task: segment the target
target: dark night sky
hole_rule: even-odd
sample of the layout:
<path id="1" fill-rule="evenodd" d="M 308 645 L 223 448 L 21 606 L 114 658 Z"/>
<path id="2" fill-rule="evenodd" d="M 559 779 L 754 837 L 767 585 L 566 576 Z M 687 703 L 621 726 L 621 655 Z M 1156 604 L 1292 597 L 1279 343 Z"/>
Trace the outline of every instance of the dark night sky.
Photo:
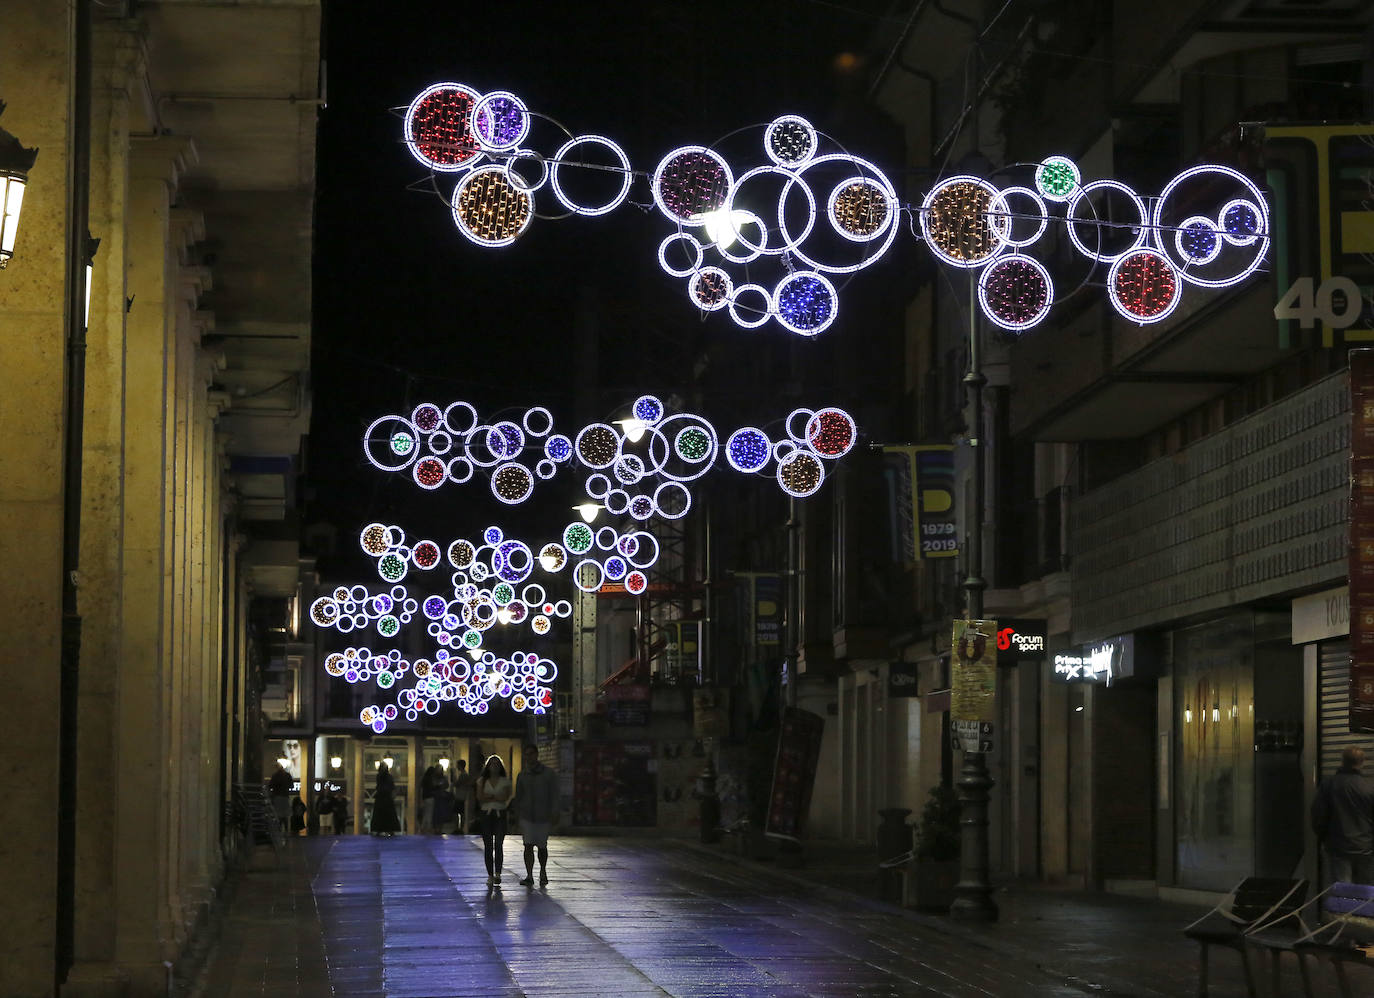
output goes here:
<path id="1" fill-rule="evenodd" d="M 679 283 L 661 272 L 653 257 L 664 223 L 627 204 L 609 216 L 534 222 L 516 245 L 493 251 L 464 240 L 437 196 L 406 189 L 428 175 L 400 143 L 401 119 L 392 112 L 434 81 L 461 81 L 481 92 L 506 88 L 577 133 L 604 133 L 624 145 L 636 170 L 650 169 L 666 151 L 685 143 L 710 145 L 723 134 L 789 112 L 803 113 L 823 129 L 845 94 L 865 77 L 837 68 L 837 55 L 861 51 L 886 22 L 863 9 L 886 12 L 882 0 L 835 4 L 814 0 L 522 4 L 482 6 L 447 2 L 378 4 L 326 2 L 327 107 L 320 112 L 313 365 L 314 409 L 307 474 L 307 518 L 338 527 L 343 561 L 323 560 L 324 571 L 367 567 L 352 551 L 355 532 L 368 519 L 392 519 L 444 537 L 475 530 L 505 513 L 480 482 L 424 495 L 405 477 L 380 473 L 363 461 L 358 438 L 374 416 L 409 411 L 418 401 L 468 399 L 485 415 L 503 407 L 546 404 L 565 433 L 574 423 L 568 352 L 578 295 L 604 304 L 600 398 L 611 408 L 647 391 L 666 396 L 680 377 L 663 343 L 693 328 L 702 336 L 739 334 L 720 314 L 701 326 Z M 629 199 L 648 202 L 647 184 L 638 180 Z M 787 337 L 774 325 L 762 337 Z"/>

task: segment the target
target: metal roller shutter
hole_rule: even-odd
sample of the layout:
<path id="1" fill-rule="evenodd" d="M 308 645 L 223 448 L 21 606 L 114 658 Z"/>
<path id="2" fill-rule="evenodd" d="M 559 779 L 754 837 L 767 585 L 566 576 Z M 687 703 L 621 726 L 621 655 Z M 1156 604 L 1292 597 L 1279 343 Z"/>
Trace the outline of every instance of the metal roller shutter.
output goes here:
<path id="1" fill-rule="evenodd" d="M 1360 745 L 1371 759 L 1366 765 L 1366 772 L 1371 772 L 1370 763 L 1374 761 L 1374 736 L 1364 733 L 1356 734 L 1349 731 L 1349 709 L 1350 655 L 1348 638 L 1320 643 L 1319 651 L 1319 721 L 1320 777 L 1339 770 L 1342 750 L 1349 745 Z"/>

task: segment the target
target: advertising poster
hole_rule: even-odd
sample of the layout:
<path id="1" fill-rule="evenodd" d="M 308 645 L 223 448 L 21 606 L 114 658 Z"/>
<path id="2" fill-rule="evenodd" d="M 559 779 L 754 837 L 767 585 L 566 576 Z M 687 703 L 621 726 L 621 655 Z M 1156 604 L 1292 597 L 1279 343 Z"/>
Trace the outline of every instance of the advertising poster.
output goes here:
<path id="1" fill-rule="evenodd" d="M 819 761 L 824 722 L 822 716 L 794 707 L 788 707 L 783 716 L 764 831 L 765 835 L 787 838 L 797 838 L 804 827 L 808 811 Z"/>
<path id="2" fill-rule="evenodd" d="M 615 726 L 644 726 L 649 723 L 651 704 L 651 689 L 648 684 L 618 683 L 607 687 L 604 692 L 607 720 L 608 724 Z"/>
<path id="3" fill-rule="evenodd" d="M 952 721 L 995 721 L 995 707 L 997 651 L 996 646 L 997 622 L 990 620 L 971 620 L 955 619 L 953 623 L 951 650 L 951 699 L 950 716 Z"/>

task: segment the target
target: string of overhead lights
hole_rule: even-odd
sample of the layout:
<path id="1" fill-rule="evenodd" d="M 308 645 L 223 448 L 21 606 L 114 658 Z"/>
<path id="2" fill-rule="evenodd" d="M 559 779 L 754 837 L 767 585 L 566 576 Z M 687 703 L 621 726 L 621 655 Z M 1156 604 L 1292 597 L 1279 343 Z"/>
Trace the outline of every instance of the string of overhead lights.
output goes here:
<path id="1" fill-rule="evenodd" d="M 1088 264 L 1107 268 L 1106 295 L 1118 314 L 1140 325 L 1160 321 L 1177 309 L 1185 285 L 1217 289 L 1240 283 L 1264 263 L 1270 240 L 1266 198 L 1250 179 L 1228 166 L 1204 165 L 1186 169 L 1148 201 L 1120 180 L 1084 181 L 1077 165 L 1065 156 L 1050 156 L 1033 166 L 1034 186 L 1000 187 L 983 178 L 961 175 L 940 180 L 917 205 L 902 203 L 889 179 L 872 163 L 849 153 L 798 115 L 784 115 L 761 127 L 762 162 L 737 172 L 716 148 L 691 144 L 669 151 L 651 171 L 634 171 L 623 148 L 604 135 L 575 135 L 505 90 L 482 94 L 463 83 L 438 83 L 423 90 L 404 110 L 403 136 L 410 153 L 436 177 L 461 174 L 452 192 L 443 194 L 460 233 L 480 246 L 510 246 L 536 218 L 604 215 L 625 203 L 636 179 L 647 180 L 654 208 L 676 228 L 656 248 L 663 271 L 686 281 L 687 297 L 701 312 L 723 312 L 744 329 L 775 321 L 794 334 L 813 337 L 834 324 L 840 307 L 835 278 L 850 275 L 882 259 L 895 240 L 901 212 L 916 217 L 926 247 L 945 265 L 982 272 L 978 280 L 979 309 L 994 323 L 1017 334 L 1046 319 L 1056 298 L 1048 267 L 1027 252 L 1055 221 Z M 570 170 L 597 171 L 617 177 L 610 190 L 579 197 L 569 191 Z M 529 147 L 534 122 L 550 122 L 566 139 L 549 155 Z M 539 215 L 535 198 L 547 186 L 557 214 Z M 750 277 L 768 258 L 778 273 L 764 283 Z M 417 470 L 417 480 L 443 481 L 436 463 Z M 527 479 L 512 472 L 506 490 L 518 495 Z M 1214 214 L 1197 213 L 1198 203 L 1221 204 Z M 609 163 L 583 159 L 596 149 Z"/>

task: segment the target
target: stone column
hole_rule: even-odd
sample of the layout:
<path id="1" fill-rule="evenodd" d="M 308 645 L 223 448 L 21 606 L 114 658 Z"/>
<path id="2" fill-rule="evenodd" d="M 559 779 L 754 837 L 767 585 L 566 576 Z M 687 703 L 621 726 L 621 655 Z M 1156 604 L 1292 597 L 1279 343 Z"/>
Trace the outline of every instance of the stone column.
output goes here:
<path id="1" fill-rule="evenodd" d="M 363 742 L 359 739 L 352 739 L 352 757 L 351 804 L 354 830 L 355 834 L 363 834 L 365 830 L 363 824 L 363 804 L 364 782 L 365 778 L 363 768 Z"/>
<path id="2" fill-rule="evenodd" d="M 423 747 L 424 739 L 412 735 L 406 737 L 408 759 L 407 766 L 406 823 L 407 831 L 411 834 L 417 833 L 419 816 L 419 778 L 423 770 L 423 761 L 420 757 Z"/>
<path id="3" fill-rule="evenodd" d="M 4 339 L 4 364 L 0 366 L 0 425 L 7 428 L 0 454 L 0 562 L 11 568 L 0 579 L 0 597 L 15 628 L 4 657 L 7 699 L 13 706 L 5 731 L 12 756 L 7 763 L 6 805 L 23 818 L 0 837 L 0 896 L 21 899 L 23 917 L 11 918 L 0 935 L 0 993 L 15 998 L 50 994 L 54 970 L 56 925 L 59 692 L 62 557 L 66 239 L 66 181 L 70 165 L 66 139 L 70 127 L 72 22 L 70 8 L 39 0 L 15 0 L 0 6 L 0 38 L 7 40 L 0 68 L 0 93 L 9 106 L 0 122 L 26 146 L 40 149 L 26 191 L 14 257 L 0 276 L 0 325 Z"/>

